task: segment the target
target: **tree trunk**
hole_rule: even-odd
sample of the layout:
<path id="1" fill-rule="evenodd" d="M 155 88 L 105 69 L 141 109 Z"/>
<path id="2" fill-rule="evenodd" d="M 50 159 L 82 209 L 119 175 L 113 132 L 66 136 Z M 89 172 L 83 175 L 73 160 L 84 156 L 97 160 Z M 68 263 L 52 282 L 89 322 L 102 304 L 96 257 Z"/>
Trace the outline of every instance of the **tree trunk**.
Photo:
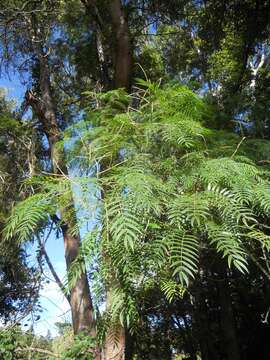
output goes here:
<path id="1" fill-rule="evenodd" d="M 192 336 L 190 325 L 188 323 L 186 315 L 184 314 L 182 318 L 183 318 L 184 323 L 185 327 L 185 331 L 186 335 L 185 337 L 185 341 L 189 355 L 190 360 L 197 360 L 196 349 L 194 348 Z"/>
<path id="2" fill-rule="evenodd" d="M 108 62 L 104 48 L 103 35 L 102 31 L 104 26 L 104 23 L 100 15 L 97 4 L 97 0 L 81 0 L 81 1 L 85 8 L 86 12 L 89 17 L 91 21 L 91 25 L 93 26 L 95 34 L 96 46 L 97 55 L 99 67 L 100 79 L 101 84 L 104 89 L 107 90 L 110 88 L 111 84 L 108 67 Z"/>
<path id="3" fill-rule="evenodd" d="M 110 0 L 109 9 L 112 21 L 112 26 L 114 34 L 114 81 L 113 88 L 125 88 L 126 90 L 130 90 L 131 84 L 132 59 L 131 50 L 131 45 L 128 24 L 123 11 L 121 3 L 121 0 Z M 116 328 L 114 327 L 110 328 L 107 332 L 103 349 L 103 355 L 102 360 L 124 360 L 126 356 L 126 346 L 127 330 L 119 324 Z M 110 303 L 110 298 L 113 285 L 109 284 L 107 291 L 107 306 L 109 309 Z"/>
<path id="4" fill-rule="evenodd" d="M 131 46 L 128 24 L 123 11 L 121 3 L 121 0 L 110 0 L 109 6 L 108 6 L 112 22 L 112 26 L 114 39 L 114 79 L 113 88 L 124 88 L 129 91 L 130 87 L 132 63 Z M 117 326 L 113 326 L 108 329 L 102 351 L 102 360 L 121 360 L 125 359 L 126 347 L 126 334 L 127 330 L 119 324 Z M 105 74 L 108 80 L 108 72 L 104 63 L 104 54 L 101 40 L 102 22 L 99 16 L 97 6 L 96 0 L 81 0 L 86 7 L 89 14 L 92 18 L 93 22 L 96 27 L 97 43 L 97 50 L 102 73 Z M 109 312 L 111 295 L 115 283 L 115 279 L 112 279 L 108 285 L 106 291 L 107 298 L 106 301 L 106 306 Z"/>
<path id="5" fill-rule="evenodd" d="M 112 327 L 108 330 L 102 352 L 102 360 L 124 360 L 125 358 L 125 329 L 121 326 L 117 326 L 116 328 Z"/>
<path id="6" fill-rule="evenodd" d="M 131 48 L 131 43 L 128 25 L 123 9 L 122 10 L 121 0 L 110 0 L 109 7 L 109 11 L 111 16 L 115 50 L 114 61 L 114 88 L 124 88 L 129 90 L 131 85 L 132 59 Z"/>
<path id="7" fill-rule="evenodd" d="M 200 346 L 201 356 L 202 360 L 217 360 L 219 359 L 217 351 L 213 339 L 213 335 L 208 325 L 210 321 L 208 317 L 208 307 L 207 307 L 205 295 L 203 291 L 202 281 L 196 285 L 195 300 L 194 319 L 195 317 L 196 335 L 197 333 L 198 341 Z"/>
<path id="8" fill-rule="evenodd" d="M 47 56 L 43 52 L 42 47 L 39 52 L 39 57 L 40 77 L 39 81 L 40 91 L 40 98 L 37 98 L 32 92 L 28 91 L 26 95 L 26 100 L 39 120 L 45 134 L 48 140 L 53 172 L 56 175 L 67 175 L 68 173 L 65 163 L 64 152 L 56 146 L 57 142 L 61 139 L 61 131 L 58 127 L 55 108 L 52 98 L 50 86 L 50 75 Z M 86 331 L 95 337 L 95 326 L 93 316 L 93 308 L 91 300 L 89 286 L 86 274 L 82 273 L 80 277 L 76 280 L 75 284 L 70 290 L 70 301 L 72 316 L 73 329 L 75 334 L 82 331 Z M 65 255 L 67 270 L 69 270 L 72 264 L 78 257 L 80 249 L 80 236 L 72 234 L 72 230 L 76 224 L 76 218 L 72 195 L 71 194 L 69 204 L 69 209 L 59 209 L 61 217 L 60 224 L 63 236 L 65 249 Z"/>
<path id="9" fill-rule="evenodd" d="M 114 77 L 113 82 L 113 88 L 125 88 L 126 90 L 130 90 L 131 83 L 132 61 L 131 42 L 128 24 L 122 7 L 121 0 L 109 0 L 108 9 L 111 19 L 114 49 L 113 50 Z M 100 69 L 102 84 L 103 82 L 107 88 L 110 84 L 109 73 L 106 62 L 104 49 L 102 41 L 102 32 L 104 25 L 101 17 L 99 14 L 96 0 L 81 0 L 91 18 L 96 34 L 96 39 L 97 53 Z"/>
<path id="10" fill-rule="evenodd" d="M 222 270 L 219 274 L 222 276 L 222 280 L 218 281 L 219 298 L 221 309 L 220 313 L 221 317 L 221 328 L 223 335 L 222 344 L 223 342 L 223 349 L 227 360 L 240 360 L 239 347 L 238 347 L 236 330 L 235 329 L 235 324 L 232 306 L 229 285 L 226 271 L 225 267 L 222 263 L 220 266 Z"/>
<path id="11" fill-rule="evenodd" d="M 126 340 L 125 328 L 119 323 L 110 323 L 106 333 L 105 340 L 103 345 L 102 354 L 102 360 L 125 360 Z M 112 302 L 112 297 L 114 289 L 120 286 L 112 270 L 106 290 L 106 312 L 110 313 Z M 103 256 L 106 258 L 106 255 Z"/>

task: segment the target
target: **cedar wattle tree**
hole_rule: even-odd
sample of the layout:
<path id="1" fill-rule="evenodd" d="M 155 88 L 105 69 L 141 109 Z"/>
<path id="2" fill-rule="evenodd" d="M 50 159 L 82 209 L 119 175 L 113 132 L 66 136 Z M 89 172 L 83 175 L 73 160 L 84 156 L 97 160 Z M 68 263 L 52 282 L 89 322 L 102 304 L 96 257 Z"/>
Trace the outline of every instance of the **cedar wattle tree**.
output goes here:
<path id="1" fill-rule="evenodd" d="M 82 211 L 91 213 L 95 209 L 99 221 L 96 229 L 85 238 L 86 250 L 84 255 L 93 258 L 94 254 L 99 264 L 101 276 L 96 279 L 100 292 L 105 291 L 110 283 L 110 300 L 100 322 L 100 332 L 115 328 L 109 336 L 119 337 L 121 329 L 128 329 L 135 337 L 142 321 L 141 302 L 144 295 L 158 290 L 168 303 L 179 302 L 185 297 L 194 297 L 198 302 L 201 295 L 198 291 L 200 277 L 209 271 L 226 279 L 229 273 L 248 274 L 249 268 L 256 265 L 269 281 L 268 261 L 269 237 L 268 233 L 269 189 L 269 165 L 262 163 L 250 150 L 249 140 L 228 131 L 217 130 L 210 127 L 212 112 L 204 101 L 186 87 L 175 85 L 160 86 L 153 83 L 140 81 L 147 88 L 136 93 L 135 99 L 140 101 L 134 109 L 132 105 L 134 98 L 121 90 L 115 90 L 98 96 L 99 107 L 89 110 L 89 115 L 66 133 L 66 141 L 76 133 L 78 139 L 69 155 L 80 163 L 82 167 L 91 169 L 91 176 L 72 179 L 81 189 L 80 194 Z M 20 203 L 14 208 L 12 217 L 6 228 L 7 234 L 15 234 L 22 240 L 26 240 L 45 217 L 44 205 L 51 214 L 61 201 L 66 201 L 67 182 L 48 177 L 39 177 L 31 180 L 38 185 L 40 192 Z M 225 339 L 228 343 L 229 355 L 234 351 L 235 360 L 240 352 L 235 341 L 230 342 L 229 331 L 235 331 L 232 323 L 228 323 L 229 329 L 225 329 Z M 231 312 L 230 296 L 224 291 L 228 289 L 225 285 L 218 289 L 222 294 L 221 313 Z M 76 280 L 84 269 L 79 260 L 70 272 L 71 282 Z M 260 157 L 265 150 L 265 141 L 256 140 Z M 94 196 L 89 204 L 89 193 L 91 186 Z M 125 339 L 124 350 L 115 349 L 128 352 Z M 198 347 L 203 355 L 203 343 Z M 23 221 L 30 213 L 29 222 Z M 30 208 L 36 216 L 31 217 Z M 191 355 L 196 356 L 196 348 Z"/>

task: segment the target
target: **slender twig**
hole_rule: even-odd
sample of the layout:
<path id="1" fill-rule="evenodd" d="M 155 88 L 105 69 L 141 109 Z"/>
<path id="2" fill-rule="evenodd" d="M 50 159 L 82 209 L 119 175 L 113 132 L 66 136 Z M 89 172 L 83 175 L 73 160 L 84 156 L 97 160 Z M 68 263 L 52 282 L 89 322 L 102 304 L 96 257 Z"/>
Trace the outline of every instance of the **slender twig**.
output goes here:
<path id="1" fill-rule="evenodd" d="M 231 156 L 231 160 L 233 158 L 239 149 L 242 143 L 246 138 L 245 135 L 238 144 L 235 150 Z"/>

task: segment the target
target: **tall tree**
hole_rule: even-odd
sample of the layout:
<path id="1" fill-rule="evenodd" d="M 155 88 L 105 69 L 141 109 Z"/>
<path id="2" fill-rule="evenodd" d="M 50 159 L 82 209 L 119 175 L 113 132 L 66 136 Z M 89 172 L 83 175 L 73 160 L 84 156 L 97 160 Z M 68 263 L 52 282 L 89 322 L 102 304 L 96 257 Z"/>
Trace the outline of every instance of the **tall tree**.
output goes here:
<path id="1" fill-rule="evenodd" d="M 249 153 L 250 141 L 245 145 L 239 136 L 227 132 L 205 129 L 202 124 L 203 119 L 211 114 L 201 100 L 185 88 L 176 87 L 160 89 L 154 84 L 148 84 L 149 98 L 142 97 L 142 108 L 121 113 L 130 99 L 124 93 L 114 91 L 105 95 L 101 94 L 99 108 L 89 114 L 89 124 L 76 147 L 79 151 L 80 157 L 89 159 L 92 167 L 107 161 L 109 165 L 105 170 L 96 168 L 100 187 L 109 189 L 99 205 L 103 211 L 102 246 L 110 258 L 110 264 L 104 264 L 107 273 L 116 275 L 117 285 L 112 290 L 110 313 L 112 321 L 118 317 L 121 324 L 129 326 L 138 318 L 137 297 L 147 280 L 148 274 L 158 274 L 157 282 L 169 300 L 181 295 L 181 291 L 200 273 L 202 277 L 193 291 L 197 309 L 195 318 L 198 324 L 198 332 L 205 359 L 213 359 L 221 348 L 234 352 L 235 359 L 239 358 L 237 341 L 232 341 L 236 333 L 233 317 L 231 291 L 228 281 L 231 264 L 242 273 L 247 272 L 248 260 L 259 259 L 268 240 L 268 231 L 262 231 L 261 223 L 268 227 L 267 216 L 261 217 L 261 211 L 267 212 L 269 201 L 267 190 L 269 182 L 268 165 L 256 165 L 258 155 Z M 214 296 L 221 309 L 218 315 L 222 324 L 223 340 L 218 339 L 205 341 L 208 335 L 207 321 L 213 316 Z M 222 289 L 217 284 L 209 299 L 205 299 L 204 294 L 200 289 L 208 275 L 223 283 Z M 219 259 L 218 252 L 227 257 L 229 268 L 224 269 L 225 263 Z M 249 203 L 243 202 L 248 193 L 242 193 L 243 183 L 249 194 Z M 255 264 L 266 269 L 267 264 L 256 260 Z M 257 145 L 263 150 L 265 143 L 257 139 Z M 259 254 L 254 241 L 259 241 Z M 259 181 L 255 180 L 254 173 L 261 177 Z M 202 259 L 208 256 L 209 260 L 204 263 Z M 230 354 L 223 353 L 229 359 Z"/>
<path id="2" fill-rule="evenodd" d="M 51 166 L 50 171 L 55 177 L 68 176 L 68 171 L 65 160 L 64 149 L 56 145 L 62 140 L 62 130 L 59 124 L 59 118 L 57 115 L 57 107 L 53 99 L 50 66 L 50 41 L 54 36 L 55 28 L 50 28 L 53 26 L 52 13 L 60 4 L 48 1 L 44 1 L 40 3 L 26 3 L 18 2 L 2 4 L 6 17 L 2 19 L 2 26 L 8 33 L 9 29 L 12 36 L 4 45 L 8 48 L 12 48 L 13 54 L 19 58 L 24 58 L 27 69 L 34 85 L 32 89 L 26 92 L 25 101 L 26 106 L 31 106 L 34 116 L 37 121 L 38 131 L 45 136 L 48 142 L 48 149 Z M 93 310 L 87 277 L 84 271 L 70 289 L 70 302 L 74 332 L 89 331 L 94 337 L 95 333 L 95 328 Z M 58 223 L 59 229 L 61 229 L 64 241 L 67 270 L 69 270 L 73 263 L 78 258 L 80 250 L 80 237 L 78 231 L 75 235 L 74 230 L 76 223 L 76 213 L 72 197 L 72 190 L 67 201 L 68 206 L 59 208 L 60 218 L 55 214 L 51 218 Z"/>

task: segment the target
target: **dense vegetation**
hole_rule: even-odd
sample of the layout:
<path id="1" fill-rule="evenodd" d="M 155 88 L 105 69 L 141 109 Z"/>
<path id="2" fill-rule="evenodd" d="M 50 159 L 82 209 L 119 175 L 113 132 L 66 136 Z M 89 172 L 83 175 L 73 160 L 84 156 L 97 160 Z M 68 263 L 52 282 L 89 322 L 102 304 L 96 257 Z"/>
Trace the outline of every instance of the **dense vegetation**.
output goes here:
<path id="1" fill-rule="evenodd" d="M 270 2 L 255 0 L 206 0 L 140 1 L 50 0 L 34 1 L 9 0 L 0 2 L 0 42 L 1 74 L 21 81 L 25 93 L 24 100 L 16 106 L 2 91 L 0 102 L 0 220 L 1 236 L 0 279 L 0 357 L 4 359 L 76 359 L 131 360 L 140 359 L 243 360 L 268 358 L 270 279 L 270 183 L 269 150 Z M 25 318 L 34 324 L 40 317 L 39 295 L 47 280 L 45 272 L 47 268 L 70 305 L 72 323 L 58 323 L 59 337 L 40 337 L 31 327 L 24 331 Z M 63 238 L 67 271 L 64 282 L 58 275 L 46 249 L 48 238 Z M 31 259 L 36 258 L 36 266 L 28 260 L 30 250 Z"/>

